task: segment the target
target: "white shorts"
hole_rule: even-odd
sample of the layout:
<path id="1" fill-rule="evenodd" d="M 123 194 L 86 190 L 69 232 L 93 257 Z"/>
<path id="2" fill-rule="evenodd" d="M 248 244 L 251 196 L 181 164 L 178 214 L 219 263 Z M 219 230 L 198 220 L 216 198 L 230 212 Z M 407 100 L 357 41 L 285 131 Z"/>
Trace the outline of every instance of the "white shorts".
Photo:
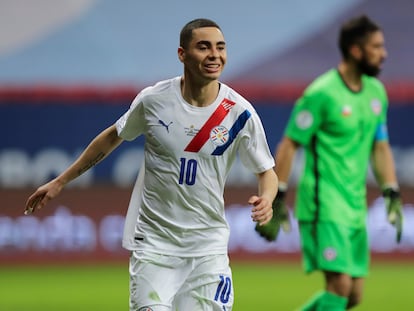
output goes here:
<path id="1" fill-rule="evenodd" d="M 171 310 L 190 311 L 228 311 L 232 310 L 234 296 L 231 271 L 227 255 L 215 255 L 200 257 L 177 257 L 139 251 L 132 251 L 130 259 L 130 311 L 167 311 Z"/>

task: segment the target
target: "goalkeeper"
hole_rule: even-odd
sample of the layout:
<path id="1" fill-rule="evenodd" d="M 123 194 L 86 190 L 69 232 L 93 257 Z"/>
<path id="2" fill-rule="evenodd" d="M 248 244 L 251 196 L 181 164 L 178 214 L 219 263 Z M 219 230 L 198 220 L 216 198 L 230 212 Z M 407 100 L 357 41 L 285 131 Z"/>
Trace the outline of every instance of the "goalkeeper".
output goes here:
<path id="1" fill-rule="evenodd" d="M 303 146 L 305 157 L 304 168 L 296 191 L 295 214 L 299 222 L 304 272 L 321 271 L 324 275 L 325 284 L 324 290 L 318 293 L 302 306 L 299 310 L 338 311 L 352 308 L 361 301 L 364 283 L 369 267 L 369 249 L 366 225 L 367 208 L 366 203 L 366 175 L 370 161 L 378 183 L 382 189 L 388 221 L 396 227 L 396 242 L 400 242 L 402 230 L 402 214 L 400 197 L 392 152 L 388 140 L 386 121 L 388 104 L 385 88 L 377 78 L 386 55 L 383 33 L 379 26 L 365 16 L 360 16 L 349 21 L 341 27 L 339 42 L 342 59 L 337 67 L 328 71 L 316 79 L 305 91 L 295 104 L 284 135 L 276 151 L 277 164 L 276 169 L 281 187 L 273 204 L 274 218 L 264 226 L 256 226 L 256 231 L 267 240 L 276 240 L 280 227 L 288 232 L 290 226 L 288 214 L 284 199 L 294 157 L 298 148 Z"/>

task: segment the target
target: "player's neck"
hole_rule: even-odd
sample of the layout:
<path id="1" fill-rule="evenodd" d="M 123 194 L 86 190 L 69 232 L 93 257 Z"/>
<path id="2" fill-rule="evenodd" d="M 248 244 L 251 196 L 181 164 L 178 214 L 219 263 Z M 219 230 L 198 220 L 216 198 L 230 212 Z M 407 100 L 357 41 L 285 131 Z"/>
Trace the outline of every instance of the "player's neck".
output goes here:
<path id="1" fill-rule="evenodd" d="M 349 89 L 354 92 L 359 92 L 362 88 L 362 84 L 361 73 L 349 63 L 341 62 L 338 66 L 338 71 L 341 76 L 342 79 Z"/>
<path id="2" fill-rule="evenodd" d="M 181 81 L 181 92 L 184 99 L 190 104 L 197 107 L 204 107 L 208 106 L 214 102 L 218 95 L 219 90 L 220 86 L 219 82 L 216 80 L 210 81 L 207 83 L 199 83 L 193 80 L 187 79 L 184 77 Z"/>

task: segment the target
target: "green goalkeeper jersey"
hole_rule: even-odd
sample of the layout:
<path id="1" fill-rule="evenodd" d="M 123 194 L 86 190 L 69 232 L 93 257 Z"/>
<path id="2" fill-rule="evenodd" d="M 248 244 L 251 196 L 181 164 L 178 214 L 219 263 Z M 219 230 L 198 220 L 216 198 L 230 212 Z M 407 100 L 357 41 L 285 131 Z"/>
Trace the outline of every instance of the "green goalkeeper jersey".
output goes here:
<path id="1" fill-rule="evenodd" d="M 370 156 L 374 141 L 379 140 L 387 140 L 386 115 L 388 104 L 386 92 L 382 84 L 378 79 L 364 75 L 362 79 L 362 89 L 358 92 L 351 91 L 346 85 L 336 69 L 332 69 L 319 77 L 306 89 L 302 97 L 298 99 L 294 107 L 285 132 L 286 136 L 304 147 L 305 161 L 296 196 L 296 217 L 302 221 L 330 221 L 353 227 L 365 226 L 367 209 L 366 196 L 366 180 Z"/>

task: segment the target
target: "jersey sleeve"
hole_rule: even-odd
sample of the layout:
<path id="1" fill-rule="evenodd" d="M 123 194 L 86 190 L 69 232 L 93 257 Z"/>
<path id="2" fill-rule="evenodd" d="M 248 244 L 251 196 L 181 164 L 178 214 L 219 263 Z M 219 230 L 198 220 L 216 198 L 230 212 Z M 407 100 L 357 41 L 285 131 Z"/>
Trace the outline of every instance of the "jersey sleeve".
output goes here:
<path id="1" fill-rule="evenodd" d="M 294 106 L 285 131 L 285 135 L 294 141 L 302 145 L 308 145 L 316 131 L 320 126 L 324 112 L 324 105 L 327 101 L 326 96 L 324 96 L 315 92 L 306 92 L 303 96 L 297 100 Z"/>
<path id="2" fill-rule="evenodd" d="M 386 91 L 382 83 L 378 83 L 380 97 L 381 107 L 382 105 L 381 113 L 378 125 L 375 134 L 375 138 L 374 136 L 375 141 L 384 141 L 388 140 L 387 116 L 388 108 L 388 99 Z"/>
<path id="3" fill-rule="evenodd" d="M 126 140 L 130 141 L 134 139 L 143 133 L 145 124 L 144 121 L 144 111 L 143 96 L 140 92 L 136 97 L 131 104 L 130 108 L 117 120 L 115 124 L 118 134 L 118 136 Z"/>
<path id="4" fill-rule="evenodd" d="M 249 121 L 247 125 L 247 132 L 243 135 L 239 152 L 240 159 L 245 167 L 246 167 L 256 174 L 261 173 L 269 169 L 273 168 L 275 164 L 274 159 L 270 151 L 269 147 L 263 126 L 261 121 L 259 117 L 256 112 L 252 112 L 252 116 Z"/>

